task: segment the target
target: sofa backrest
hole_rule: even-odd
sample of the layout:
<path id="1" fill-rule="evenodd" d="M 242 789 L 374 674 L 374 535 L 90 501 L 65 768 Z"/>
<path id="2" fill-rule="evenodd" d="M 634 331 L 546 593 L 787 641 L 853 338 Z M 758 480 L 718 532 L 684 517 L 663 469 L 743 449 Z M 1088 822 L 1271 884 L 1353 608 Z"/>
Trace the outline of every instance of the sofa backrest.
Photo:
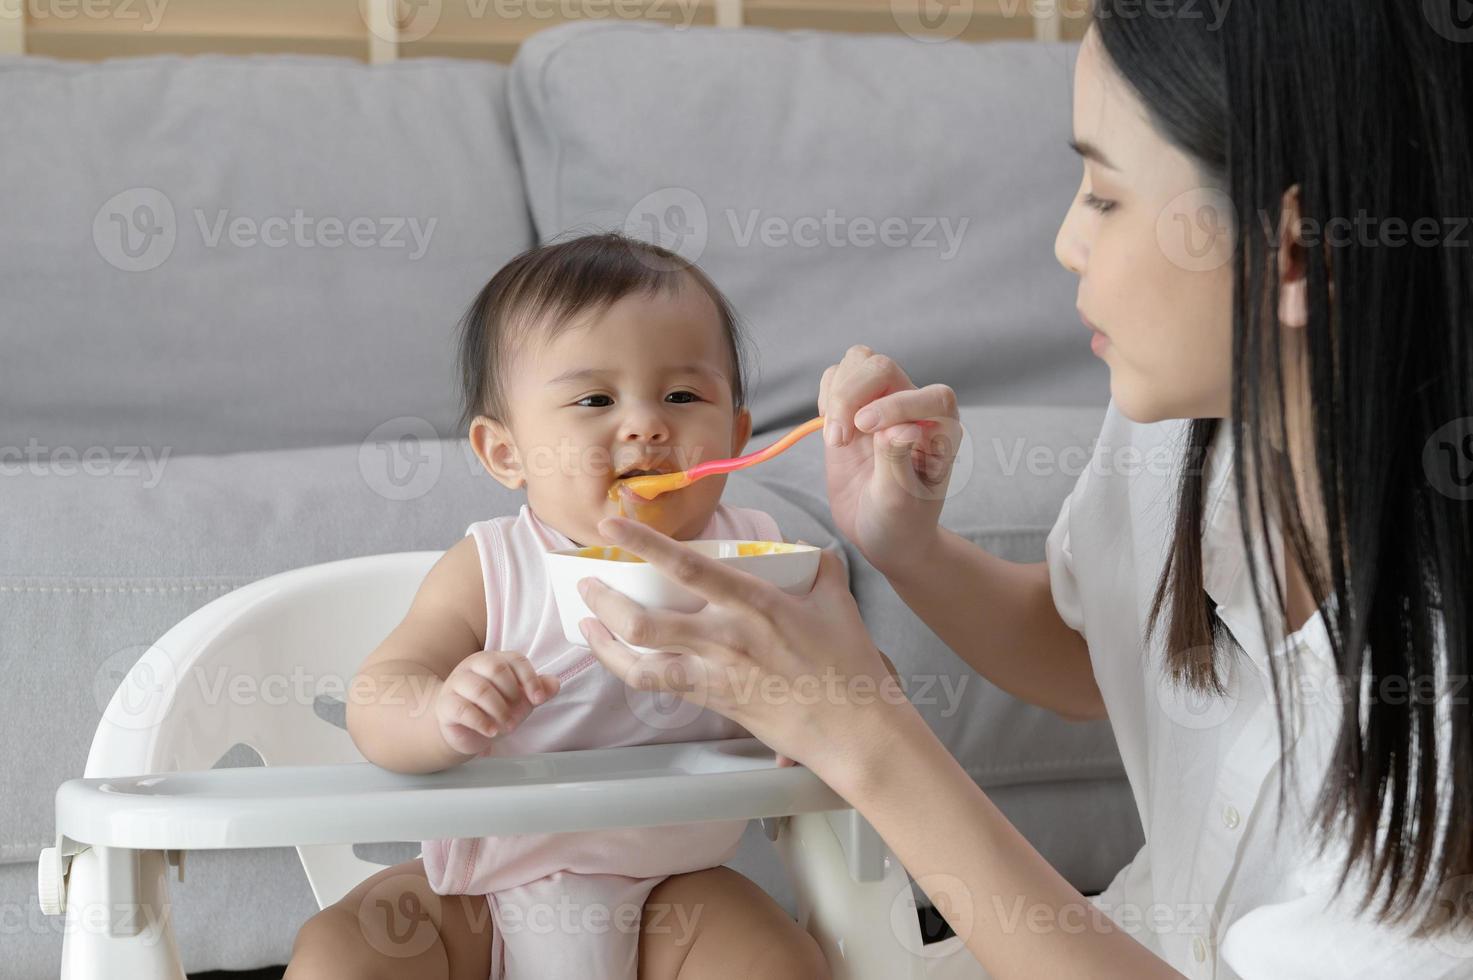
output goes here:
<path id="1" fill-rule="evenodd" d="M 702 28 L 679 32 L 648 24 L 607 22 L 574 25 L 539 33 L 521 46 L 508 91 L 535 227 L 542 240 L 594 228 L 619 228 L 663 243 L 698 261 L 733 301 L 758 343 L 760 379 L 752 402 L 757 431 L 811 417 L 822 370 L 856 342 L 895 356 L 919 383 L 949 382 L 969 404 L 1103 405 L 1108 397 L 1108 371 L 1092 356 L 1075 308 L 1076 280 L 1053 259 L 1054 236 L 1080 181 L 1080 165 L 1069 149 L 1074 43 L 929 44 L 902 37 Z"/>
<path id="2" fill-rule="evenodd" d="M 662 241 L 699 261 L 733 300 L 757 344 L 752 404 L 758 432 L 812 415 L 821 370 L 857 342 L 894 355 L 919 383 L 949 382 L 968 403 L 1102 405 L 1108 374 L 1089 352 L 1073 306 L 1075 280 L 1052 259 L 1052 238 L 1078 182 L 1078 165 L 1066 149 L 1074 45 L 1021 42 L 926 44 L 908 38 L 607 23 L 544 30 L 524 45 L 514 66 L 427 58 L 378 67 L 319 57 L 152 58 L 81 64 L 34 59 L 0 59 L 0 92 L 11 134 L 0 148 L 0 445 L 38 459 L 61 447 L 80 454 L 145 446 L 186 454 L 362 442 L 387 425 L 390 438 L 455 434 L 454 325 L 479 286 L 506 260 L 539 239 L 610 227 Z"/>
<path id="3" fill-rule="evenodd" d="M 143 445 L 182 454 L 359 442 L 385 420 L 411 415 L 447 435 L 457 412 L 451 341 L 455 321 L 490 274 L 533 241 L 506 111 L 504 66 L 466 61 L 410 61 L 375 68 L 332 57 L 137 58 L 88 65 L 27 58 L 0 61 L 0 104 L 6 105 L 6 136 L 0 148 L 0 444 L 37 457 L 65 447 L 77 454 Z"/>

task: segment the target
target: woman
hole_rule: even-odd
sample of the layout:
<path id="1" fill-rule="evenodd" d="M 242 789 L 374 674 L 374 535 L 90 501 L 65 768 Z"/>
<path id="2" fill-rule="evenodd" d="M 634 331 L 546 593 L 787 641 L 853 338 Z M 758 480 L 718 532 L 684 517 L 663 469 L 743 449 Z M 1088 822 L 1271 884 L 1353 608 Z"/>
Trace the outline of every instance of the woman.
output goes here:
<path id="1" fill-rule="evenodd" d="M 1049 535 L 1044 563 L 1018 566 L 992 557 L 937 524 L 961 423 L 950 388 L 915 386 L 891 360 L 858 346 L 822 376 L 829 498 L 836 525 L 961 658 L 1010 693 L 1071 718 L 1109 717 L 1140 809 L 1147 843 L 1101 897 L 1086 901 L 1030 848 L 901 698 L 805 705 L 739 694 L 816 675 L 886 676 L 834 558 L 826 554 L 812 594 L 793 599 L 625 520 L 604 522 L 600 533 L 669 571 L 711 601 L 696 615 L 648 611 L 589 579 L 586 633 L 599 660 L 637 684 L 665 676 L 821 777 L 867 817 L 923 888 L 945 897 L 951 926 L 992 976 L 1436 977 L 1471 973 L 1473 734 L 1467 695 L 1473 540 L 1467 473 L 1473 469 L 1473 274 L 1467 230 L 1473 202 L 1466 94 L 1473 79 L 1473 32 L 1444 4 L 1239 0 L 1214 23 L 1199 4 L 1103 0 L 1077 57 L 1072 145 L 1083 156 L 1084 178 L 1056 239 L 1056 258 L 1079 277 L 1079 309 L 1111 374 L 1112 400 L 1095 453 Z M 617 640 L 636 625 L 644 644 L 680 650 L 641 660 Z M 1168 455 L 1169 475 L 1138 462 Z"/>

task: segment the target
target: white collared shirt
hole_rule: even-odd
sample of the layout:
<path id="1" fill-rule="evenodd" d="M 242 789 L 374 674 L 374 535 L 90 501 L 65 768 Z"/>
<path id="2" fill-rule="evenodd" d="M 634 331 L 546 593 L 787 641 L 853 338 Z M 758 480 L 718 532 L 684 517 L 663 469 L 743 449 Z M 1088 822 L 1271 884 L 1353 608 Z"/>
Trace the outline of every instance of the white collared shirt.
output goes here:
<path id="1" fill-rule="evenodd" d="M 1473 944 L 1462 932 L 1423 940 L 1356 912 L 1360 891 L 1353 876 L 1339 900 L 1331 901 L 1343 854 L 1333 844 L 1319 855 L 1309 814 L 1323 779 L 1342 704 L 1324 621 L 1317 613 L 1293 634 L 1266 648 L 1243 549 L 1232 471 L 1230 423 L 1222 421 L 1207 460 L 1203 547 L 1204 587 L 1240 650 L 1221 649 L 1227 695 L 1218 698 L 1185 690 L 1164 670 L 1165 617 L 1149 645 L 1143 641 L 1148 614 L 1170 541 L 1187 421 L 1135 424 L 1110 404 L 1089 467 L 1081 475 L 1048 538 L 1046 549 L 1054 601 L 1065 622 L 1083 634 L 1145 832 L 1145 845 L 1095 902 L 1119 924 L 1179 971 L 1192 978 L 1260 980 L 1473 977 Z M 1278 796 L 1281 749 L 1269 671 L 1270 657 L 1291 660 L 1298 675 L 1289 734 L 1294 760 L 1281 823 Z"/>

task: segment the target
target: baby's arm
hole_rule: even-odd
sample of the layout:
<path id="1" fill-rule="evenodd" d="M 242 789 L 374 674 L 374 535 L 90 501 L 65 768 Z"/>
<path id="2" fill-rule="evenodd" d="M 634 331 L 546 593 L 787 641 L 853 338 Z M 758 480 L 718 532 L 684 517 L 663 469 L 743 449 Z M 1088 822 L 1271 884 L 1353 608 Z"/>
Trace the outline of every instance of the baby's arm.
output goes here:
<path id="1" fill-rule="evenodd" d="M 348 691 L 347 729 L 364 757 L 385 768 L 401 772 L 430 772 L 452 767 L 483 753 L 490 745 L 491 722 L 517 720 L 530 708 L 534 691 L 543 701 L 557 691 L 555 678 L 538 678 L 524 657 L 514 652 L 484 651 L 486 618 L 483 578 L 474 539 L 467 536 L 446 552 L 427 575 L 404 619 L 365 660 Z"/>

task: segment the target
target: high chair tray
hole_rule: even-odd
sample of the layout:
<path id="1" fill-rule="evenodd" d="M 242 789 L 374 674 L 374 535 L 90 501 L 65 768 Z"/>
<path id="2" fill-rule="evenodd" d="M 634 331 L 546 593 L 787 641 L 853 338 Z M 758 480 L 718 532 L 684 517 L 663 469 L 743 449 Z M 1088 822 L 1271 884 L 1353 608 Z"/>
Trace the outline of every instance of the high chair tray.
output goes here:
<path id="1" fill-rule="evenodd" d="M 803 766 L 776 768 L 773 752 L 755 738 L 571 751 L 522 757 L 485 757 L 433 774 L 400 774 L 369 763 L 320 766 L 260 766 L 67 781 L 57 790 L 57 832 L 78 843 L 144 850 L 240 848 L 431 839 L 672 824 L 848 809 L 848 803 Z"/>

